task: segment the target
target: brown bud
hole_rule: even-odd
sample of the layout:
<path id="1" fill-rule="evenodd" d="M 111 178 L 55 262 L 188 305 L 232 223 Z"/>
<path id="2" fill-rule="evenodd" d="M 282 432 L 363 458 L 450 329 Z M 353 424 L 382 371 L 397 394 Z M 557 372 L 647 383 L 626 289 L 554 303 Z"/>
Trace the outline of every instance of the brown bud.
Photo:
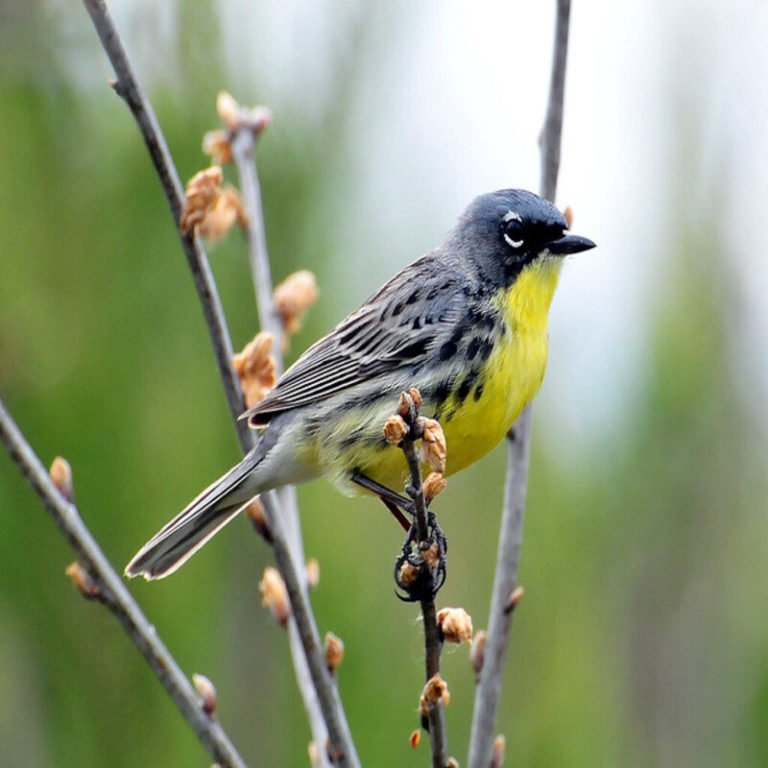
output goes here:
<path id="1" fill-rule="evenodd" d="M 470 660 L 476 675 L 478 680 L 484 663 L 484 659 L 485 647 L 487 639 L 487 632 L 484 630 L 479 630 L 474 636 L 470 652 Z"/>
<path id="2" fill-rule="evenodd" d="M 399 445 L 408 433 L 410 429 L 400 414 L 395 414 L 388 417 L 385 423 L 383 431 L 385 438 L 390 445 Z"/>
<path id="3" fill-rule="evenodd" d="M 227 185 L 221 192 L 213 205 L 200 222 L 197 228 L 197 234 L 213 242 L 220 240 L 236 222 L 242 227 L 246 226 L 247 218 L 239 194 L 233 187 Z"/>
<path id="4" fill-rule="evenodd" d="M 506 741 L 504 735 L 497 735 L 494 741 L 493 745 L 490 768 L 502 768 L 504 762 Z"/>
<path id="5" fill-rule="evenodd" d="M 228 133 L 222 130 L 213 130 L 205 133 L 203 138 L 202 149 L 203 153 L 211 157 L 212 161 L 217 165 L 224 165 L 232 162 L 233 159 L 230 138 Z"/>
<path id="6" fill-rule="evenodd" d="M 68 565 L 64 573 L 69 577 L 82 596 L 88 599 L 99 599 L 101 596 L 101 591 L 99 587 L 85 569 L 79 562 L 75 561 Z"/>
<path id="7" fill-rule="evenodd" d="M 272 536 L 260 497 L 257 496 L 251 500 L 244 509 L 245 514 L 251 522 L 257 531 L 269 544 L 273 541 Z"/>
<path id="8" fill-rule="evenodd" d="M 444 608 L 439 611 L 437 615 L 437 622 L 444 638 L 448 642 L 459 644 L 464 643 L 471 643 L 473 631 L 471 616 L 462 608 Z"/>
<path id="9" fill-rule="evenodd" d="M 510 594 L 504 607 L 504 612 L 508 614 L 512 612 L 519 603 L 524 594 L 524 590 L 522 586 L 517 586 Z"/>
<path id="10" fill-rule="evenodd" d="M 74 498 L 73 485 L 73 477 L 71 467 L 69 463 L 66 459 L 58 456 L 54 458 L 49 470 L 49 475 L 54 484 L 59 492 L 67 501 L 72 502 Z"/>
<path id="11" fill-rule="evenodd" d="M 306 312 L 315 302 L 318 296 L 318 289 L 314 274 L 307 270 L 300 270 L 290 275 L 275 288 L 273 295 L 275 310 L 281 319 L 283 327 L 287 334 L 295 334 L 301 327 L 301 323 Z"/>
<path id="12" fill-rule="evenodd" d="M 423 482 L 423 491 L 425 499 L 428 503 L 430 502 L 446 488 L 447 481 L 443 475 L 437 472 L 431 472 Z"/>
<path id="13" fill-rule="evenodd" d="M 223 178 L 222 168 L 214 165 L 197 173 L 188 181 L 185 191 L 185 198 L 180 217 L 180 226 L 183 233 L 187 234 L 194 230 L 203 221 L 205 217 L 214 207 L 221 193 L 221 185 Z"/>
<path id="14" fill-rule="evenodd" d="M 403 589 L 407 589 L 417 581 L 420 573 L 420 568 L 404 560 L 398 571 L 397 578 L 397 582 Z"/>
<path id="15" fill-rule="evenodd" d="M 318 586 L 320 578 L 320 572 L 319 563 L 316 558 L 310 558 L 307 562 L 305 568 L 305 573 L 307 588 L 311 591 L 315 589 Z"/>
<path id="16" fill-rule="evenodd" d="M 427 564 L 433 569 L 437 568 L 440 563 L 441 555 L 440 547 L 437 542 L 433 542 L 427 549 L 423 550 L 422 555 Z"/>
<path id="17" fill-rule="evenodd" d="M 421 451 L 423 461 L 427 463 L 434 472 L 444 474 L 446 469 L 446 463 L 447 447 L 444 433 L 439 423 L 435 419 L 424 418 L 422 422 L 423 428 Z"/>
<path id="18" fill-rule="evenodd" d="M 208 716 L 212 716 L 216 710 L 217 696 L 216 689 L 210 679 L 203 675 L 195 673 L 192 677 L 193 684 L 197 692 L 201 697 L 203 710 Z"/>
<path id="19" fill-rule="evenodd" d="M 450 703 L 450 694 L 448 690 L 447 684 L 442 678 L 438 672 L 428 680 L 424 688 L 423 695 L 428 704 L 436 704 L 442 702 L 445 707 Z"/>
<path id="20" fill-rule="evenodd" d="M 410 396 L 405 392 L 401 392 L 396 413 L 405 419 L 409 419 L 411 412 L 411 404 L 412 402 Z"/>
<path id="21" fill-rule="evenodd" d="M 573 211 L 571 206 L 566 206 L 563 212 L 563 215 L 565 219 L 567 228 L 570 229 L 573 223 Z"/>
<path id="22" fill-rule="evenodd" d="M 274 358 L 270 353 L 274 339 L 270 333 L 262 331 L 255 336 L 241 351 L 233 357 L 233 365 L 240 380 L 247 408 L 251 407 L 262 400 L 274 386 L 276 381 L 276 363 Z"/>
<path id="23" fill-rule="evenodd" d="M 409 394 L 412 400 L 414 405 L 417 409 L 421 408 L 423 401 L 422 397 L 419 390 L 415 387 L 409 389 Z"/>
<path id="24" fill-rule="evenodd" d="M 420 717 L 426 729 L 428 723 L 429 709 L 427 701 L 424 693 L 422 693 L 419 700 L 419 711 Z"/>
<path id="25" fill-rule="evenodd" d="M 216 107 L 217 112 L 225 127 L 232 131 L 236 130 L 239 126 L 241 109 L 238 103 L 231 94 L 225 91 L 221 91 L 217 96 Z"/>
<path id="26" fill-rule="evenodd" d="M 324 644 L 326 666 L 331 674 L 335 674 L 335 672 L 343 660 L 344 654 L 344 644 L 342 640 L 332 632 L 328 632 L 325 637 Z"/>
<path id="27" fill-rule="evenodd" d="M 414 750 L 419 746 L 421 737 L 421 732 L 418 728 L 411 733 L 409 739 L 410 745 Z"/>
<path id="28" fill-rule="evenodd" d="M 275 619 L 282 627 L 286 627 L 291 614 L 290 604 L 287 591 L 282 577 L 274 567 L 266 567 L 259 587 L 262 594 L 262 604 L 269 609 Z"/>

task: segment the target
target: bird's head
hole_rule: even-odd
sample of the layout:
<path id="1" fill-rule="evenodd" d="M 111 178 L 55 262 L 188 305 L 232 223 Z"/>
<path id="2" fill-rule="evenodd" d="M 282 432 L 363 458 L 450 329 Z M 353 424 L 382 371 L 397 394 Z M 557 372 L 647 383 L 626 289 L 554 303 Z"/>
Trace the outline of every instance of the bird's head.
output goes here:
<path id="1" fill-rule="evenodd" d="M 479 196 L 469 205 L 451 234 L 452 246 L 481 266 L 494 272 L 501 268 L 506 282 L 514 280 L 524 267 L 538 260 L 561 257 L 596 247 L 595 243 L 586 238 L 570 234 L 563 214 L 551 203 L 528 191 L 516 189 L 505 189 Z"/>

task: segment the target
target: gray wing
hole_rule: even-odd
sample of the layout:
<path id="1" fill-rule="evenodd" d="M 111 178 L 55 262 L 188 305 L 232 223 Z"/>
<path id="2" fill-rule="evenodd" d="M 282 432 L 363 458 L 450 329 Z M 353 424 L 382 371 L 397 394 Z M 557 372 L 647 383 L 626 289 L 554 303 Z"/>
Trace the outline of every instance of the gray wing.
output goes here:
<path id="1" fill-rule="evenodd" d="M 263 425 L 278 413 L 326 399 L 344 390 L 369 381 L 372 377 L 404 367 L 418 368 L 434 350 L 457 345 L 457 340 L 451 341 L 465 313 L 467 299 L 461 287 L 461 275 L 434 252 L 414 262 L 396 275 L 358 309 L 312 346 L 286 371 L 266 398 L 242 415 L 256 425 Z"/>

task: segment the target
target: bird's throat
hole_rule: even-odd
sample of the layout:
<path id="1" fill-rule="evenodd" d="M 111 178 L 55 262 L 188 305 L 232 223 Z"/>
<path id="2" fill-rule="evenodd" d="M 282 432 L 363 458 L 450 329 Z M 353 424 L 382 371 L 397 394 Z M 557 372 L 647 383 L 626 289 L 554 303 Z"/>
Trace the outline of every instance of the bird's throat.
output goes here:
<path id="1" fill-rule="evenodd" d="M 521 333 L 546 333 L 548 322 L 548 312 L 558 283 L 562 262 L 562 258 L 551 257 L 543 259 L 538 259 L 526 266 L 511 286 L 498 298 L 499 306 L 513 335 Z"/>

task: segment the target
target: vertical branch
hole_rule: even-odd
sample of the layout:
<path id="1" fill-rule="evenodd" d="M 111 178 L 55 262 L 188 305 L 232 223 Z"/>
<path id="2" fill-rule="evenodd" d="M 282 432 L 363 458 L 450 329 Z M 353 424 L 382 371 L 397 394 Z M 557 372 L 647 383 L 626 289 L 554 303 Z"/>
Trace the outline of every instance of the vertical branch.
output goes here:
<path id="1" fill-rule="evenodd" d="M 569 32 L 570 10 L 570 0 L 557 0 L 556 23 L 553 55 L 548 104 L 545 120 L 540 137 L 541 166 L 540 195 L 546 199 L 554 202 L 560 163 L 563 114 L 564 109 L 565 81 Z"/>
<path id="2" fill-rule="evenodd" d="M 419 456 L 416 447 L 416 440 L 423 437 L 424 428 L 418 412 L 421 397 L 417 390 L 411 389 L 409 394 L 402 393 L 398 412 L 409 430 L 400 443 L 408 465 L 410 481 L 406 491 L 413 501 L 415 540 L 420 554 L 433 546 L 431 527 L 437 528 L 436 523 L 430 524 L 426 504 Z M 435 597 L 436 588 L 430 575 L 427 588 L 419 588 L 412 595 L 412 599 L 418 598 L 421 609 L 424 634 L 426 693 L 431 684 L 440 680 L 440 660 L 443 642 L 438 624 Z M 422 700 L 426 708 L 433 768 L 445 768 L 448 760 L 447 733 L 445 718 L 445 705 L 442 696 L 425 695 Z M 431 572 L 432 567 L 421 554 L 418 559 L 421 572 Z M 444 553 L 442 545 L 438 542 L 438 558 L 442 560 Z M 409 548 L 410 533 L 404 548 L 404 553 Z"/>
<path id="3" fill-rule="evenodd" d="M 321 760 L 326 760 L 324 747 L 327 738 L 337 766 L 353 766 L 359 764 L 338 690 L 326 667 L 323 649 L 311 607 L 304 577 L 304 552 L 296 496 L 293 488 L 284 488 L 262 496 L 271 534 L 271 544 L 277 565 L 286 584 L 292 609 L 288 630 L 292 660 L 315 743 L 319 748 Z M 233 128 L 232 155 L 238 171 L 242 196 L 247 220 L 246 233 L 261 328 L 271 334 L 274 340 L 273 349 L 278 371 L 283 369 L 282 348 L 284 330 L 274 306 L 271 273 L 268 255 L 259 180 L 255 164 L 255 143 L 257 134 L 264 126 L 249 118 L 248 110 L 239 109 L 239 118 Z"/>
<path id="4" fill-rule="evenodd" d="M 219 765 L 229 768 L 245 768 L 245 764 L 218 721 L 205 711 L 202 701 L 133 598 L 101 550 L 82 520 L 75 505 L 60 492 L 2 403 L 0 401 L 0 439 L 5 445 L 10 455 L 46 507 L 93 583 L 89 596 L 98 598 L 118 620 L 202 743 Z"/>
<path id="5" fill-rule="evenodd" d="M 508 639 L 514 606 L 523 524 L 531 441 L 532 410 L 530 403 L 523 411 L 508 436 L 508 450 L 507 473 L 497 563 L 491 602 L 487 638 L 484 651 L 484 660 L 477 687 L 473 716 L 468 761 L 469 768 L 486 768 L 490 765 L 500 692 L 508 648 Z M 570 11 L 570 0 L 557 0 L 555 35 L 547 112 L 540 139 L 541 159 L 540 194 L 547 199 L 554 199 L 559 169 Z"/>
<path id="6" fill-rule="evenodd" d="M 237 167 L 247 220 L 246 234 L 261 329 L 270 333 L 274 340 L 273 351 L 277 364 L 278 375 L 283 370 L 282 347 L 284 332 L 278 316 L 274 309 L 273 290 L 266 239 L 259 179 L 255 164 L 255 131 L 249 130 L 245 120 L 241 120 L 241 126 L 231 142 L 233 159 Z"/>

